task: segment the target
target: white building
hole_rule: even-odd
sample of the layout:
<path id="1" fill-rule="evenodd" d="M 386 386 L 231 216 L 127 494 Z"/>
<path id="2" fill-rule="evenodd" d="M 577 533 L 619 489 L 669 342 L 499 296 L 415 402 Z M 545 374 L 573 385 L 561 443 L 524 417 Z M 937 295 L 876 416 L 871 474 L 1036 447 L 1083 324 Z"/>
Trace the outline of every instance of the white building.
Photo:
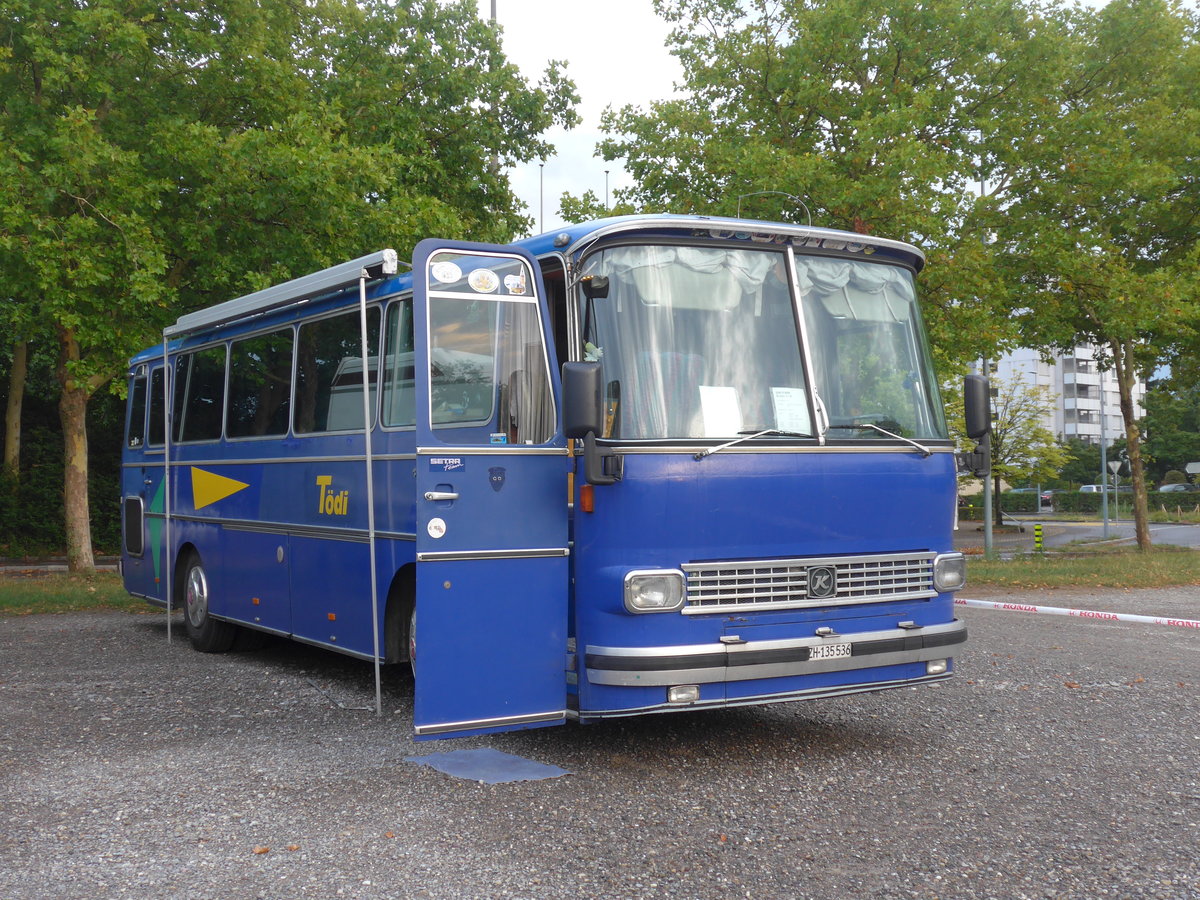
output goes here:
<path id="1" fill-rule="evenodd" d="M 1077 438 L 1095 445 L 1101 444 L 1101 436 L 1110 445 L 1124 435 L 1125 428 L 1119 405 L 1119 391 L 1113 371 L 1099 372 L 1094 345 L 1084 344 L 1075 347 L 1073 353 L 1054 357 L 1050 363 L 1044 362 L 1036 350 L 1020 349 L 1003 357 L 993 365 L 993 373 L 1009 382 L 1020 378 L 1025 384 L 1047 386 L 1056 398 L 1053 411 L 1044 423 L 1052 433 L 1064 439 Z M 1142 415 L 1146 383 L 1140 379 L 1134 385 L 1133 398 L 1136 417 Z"/>

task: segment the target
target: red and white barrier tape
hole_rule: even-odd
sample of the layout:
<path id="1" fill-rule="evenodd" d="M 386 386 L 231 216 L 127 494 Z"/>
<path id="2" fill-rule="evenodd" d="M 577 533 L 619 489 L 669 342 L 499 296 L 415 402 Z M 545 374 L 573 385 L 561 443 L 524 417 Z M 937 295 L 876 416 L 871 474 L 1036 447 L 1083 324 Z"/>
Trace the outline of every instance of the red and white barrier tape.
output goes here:
<path id="1" fill-rule="evenodd" d="M 1058 615 L 1104 621 L 1130 622 L 1200 629 L 1200 621 L 1185 619 L 1114 613 L 1079 609 L 1041 606 L 1007 602 L 997 602 L 960 598 L 955 598 L 954 605 L 1003 610 Z"/>

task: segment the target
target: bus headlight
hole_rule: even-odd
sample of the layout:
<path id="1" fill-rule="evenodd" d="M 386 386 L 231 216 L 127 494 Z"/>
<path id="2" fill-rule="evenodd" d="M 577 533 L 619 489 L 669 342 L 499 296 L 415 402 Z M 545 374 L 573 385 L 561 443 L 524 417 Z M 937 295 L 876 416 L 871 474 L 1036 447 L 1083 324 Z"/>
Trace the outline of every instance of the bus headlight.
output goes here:
<path id="1" fill-rule="evenodd" d="M 666 570 L 646 571 L 630 571 L 624 579 L 624 601 L 626 609 L 632 613 L 666 612 L 677 610 L 682 607 L 684 596 L 684 574 L 677 570 Z"/>
<path id="2" fill-rule="evenodd" d="M 933 573 L 933 580 L 935 589 L 940 592 L 960 590 L 966 583 L 966 557 L 961 553 L 956 552 L 938 555 L 934 560 Z"/>

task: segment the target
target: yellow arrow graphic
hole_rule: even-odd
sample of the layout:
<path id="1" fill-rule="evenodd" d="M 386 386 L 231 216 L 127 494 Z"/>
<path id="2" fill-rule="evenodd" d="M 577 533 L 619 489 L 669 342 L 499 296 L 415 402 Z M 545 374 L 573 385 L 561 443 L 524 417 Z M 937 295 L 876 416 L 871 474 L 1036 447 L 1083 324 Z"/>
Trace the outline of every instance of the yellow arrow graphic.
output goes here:
<path id="1" fill-rule="evenodd" d="M 191 472 L 194 506 L 198 510 L 221 500 L 248 487 L 247 483 L 192 467 Z"/>

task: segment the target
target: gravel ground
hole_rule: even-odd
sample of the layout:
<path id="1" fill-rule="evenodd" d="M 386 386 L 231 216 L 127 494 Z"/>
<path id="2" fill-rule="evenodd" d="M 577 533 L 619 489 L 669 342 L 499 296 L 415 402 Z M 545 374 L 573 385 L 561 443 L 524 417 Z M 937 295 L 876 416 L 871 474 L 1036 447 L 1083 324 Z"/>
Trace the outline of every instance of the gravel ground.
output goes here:
<path id="1" fill-rule="evenodd" d="M 275 643 L 253 653 L 212 656 L 192 652 L 178 628 L 168 644 L 164 615 L 90 614 L 0 619 L 0 900 L 44 898 L 477 898 L 687 897 L 702 898 L 1200 898 L 1200 631 L 963 608 L 972 635 L 954 680 L 940 685 L 803 704 L 659 717 L 418 745 L 410 740 L 411 679 L 385 669 L 383 721 L 358 708 L 374 702 L 372 667 L 295 644 Z M 571 770 L 571 776 L 487 787 L 405 762 L 405 756 L 464 747 L 491 747 Z M 1011 596 L 1017 602 L 1200 618 L 1200 590 Z"/>

